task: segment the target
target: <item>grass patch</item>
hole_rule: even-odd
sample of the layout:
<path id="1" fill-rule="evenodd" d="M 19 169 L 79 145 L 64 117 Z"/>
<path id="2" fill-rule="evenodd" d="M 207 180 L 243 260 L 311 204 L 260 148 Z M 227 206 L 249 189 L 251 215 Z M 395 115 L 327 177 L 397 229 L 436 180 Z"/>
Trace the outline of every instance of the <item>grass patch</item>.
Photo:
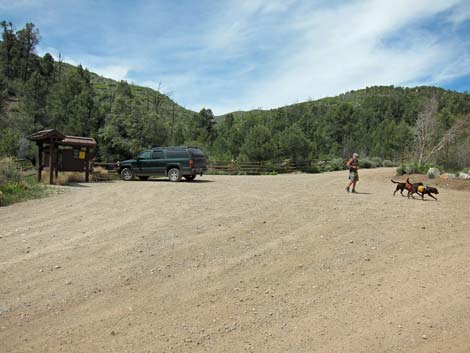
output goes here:
<path id="1" fill-rule="evenodd" d="M 110 171 L 100 166 L 97 166 L 93 168 L 93 172 L 91 173 L 92 177 L 92 181 L 96 182 L 105 181 L 118 180 L 119 178 L 119 174 L 113 171 L 113 172 Z"/>
<path id="2" fill-rule="evenodd" d="M 78 183 L 85 182 L 85 176 L 83 172 L 61 172 L 60 174 L 59 172 L 57 179 L 55 180 L 55 184 L 58 185 L 66 185 L 74 183 Z"/>
<path id="3" fill-rule="evenodd" d="M 0 206 L 6 206 L 15 203 L 32 199 L 44 197 L 47 193 L 47 187 L 43 185 L 36 182 L 34 177 L 29 177 L 19 181 L 13 181 L 5 183 L 0 186 Z"/>
<path id="4" fill-rule="evenodd" d="M 54 184 L 63 186 L 66 185 L 77 183 L 85 182 L 85 173 L 83 172 L 59 172 L 57 178 L 54 175 Z M 47 169 L 42 171 L 42 175 L 41 179 L 43 183 L 48 184 L 49 182 L 49 172 Z"/>
<path id="5" fill-rule="evenodd" d="M 70 185 L 78 183 L 85 183 L 85 172 L 59 172 L 57 178 L 54 175 L 54 184 L 63 186 Z M 106 181 L 119 180 L 119 174 L 113 171 L 110 171 L 102 167 L 98 166 L 93 168 L 93 170 L 90 174 L 90 181 L 95 182 Z M 46 169 L 42 171 L 42 182 L 48 185 L 49 181 L 49 171 Z"/>
<path id="6" fill-rule="evenodd" d="M 42 197 L 47 194 L 47 188 L 44 186 L 36 182 L 35 176 L 28 176 L 24 174 L 21 169 L 21 166 L 11 158 L 4 158 L 0 160 L 0 206 L 4 206 L 31 199 Z"/>

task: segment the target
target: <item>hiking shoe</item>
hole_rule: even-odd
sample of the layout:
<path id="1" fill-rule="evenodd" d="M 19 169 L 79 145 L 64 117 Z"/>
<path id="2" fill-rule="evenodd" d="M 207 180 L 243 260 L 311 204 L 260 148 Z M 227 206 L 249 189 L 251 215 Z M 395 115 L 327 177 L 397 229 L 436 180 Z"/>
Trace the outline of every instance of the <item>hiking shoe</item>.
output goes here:
<path id="1" fill-rule="evenodd" d="M 351 192 L 352 193 L 357 193 L 356 190 L 353 189 Z"/>
<path id="2" fill-rule="evenodd" d="M 346 187 L 345 189 L 348 194 L 350 191 L 349 187 Z"/>

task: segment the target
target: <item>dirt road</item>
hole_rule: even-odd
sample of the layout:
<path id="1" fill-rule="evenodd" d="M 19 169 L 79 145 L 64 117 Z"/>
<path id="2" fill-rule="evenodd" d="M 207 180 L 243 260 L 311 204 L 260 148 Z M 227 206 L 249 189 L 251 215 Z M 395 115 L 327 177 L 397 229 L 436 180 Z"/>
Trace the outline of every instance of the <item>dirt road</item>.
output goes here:
<path id="1" fill-rule="evenodd" d="M 470 193 L 442 189 L 438 202 L 411 200 L 398 196 L 392 197 L 391 169 L 361 170 L 360 194 L 354 195 L 345 193 L 346 172 L 311 175 L 245 176 L 205 176 L 197 182 L 172 183 L 163 181 L 102 183 L 70 188 L 61 194 L 0 209 L 0 352 L 304 352 L 341 353 L 380 352 L 461 353 L 470 351 Z"/>

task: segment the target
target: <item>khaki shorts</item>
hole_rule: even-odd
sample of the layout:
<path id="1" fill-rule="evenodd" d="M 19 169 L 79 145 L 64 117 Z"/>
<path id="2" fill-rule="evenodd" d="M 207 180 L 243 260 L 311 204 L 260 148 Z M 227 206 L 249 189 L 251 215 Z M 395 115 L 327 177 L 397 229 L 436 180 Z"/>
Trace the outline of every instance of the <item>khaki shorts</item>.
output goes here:
<path id="1" fill-rule="evenodd" d="M 359 176 L 357 172 L 352 172 L 352 170 L 349 174 L 349 179 L 352 181 L 357 181 L 355 182 L 359 181 Z"/>

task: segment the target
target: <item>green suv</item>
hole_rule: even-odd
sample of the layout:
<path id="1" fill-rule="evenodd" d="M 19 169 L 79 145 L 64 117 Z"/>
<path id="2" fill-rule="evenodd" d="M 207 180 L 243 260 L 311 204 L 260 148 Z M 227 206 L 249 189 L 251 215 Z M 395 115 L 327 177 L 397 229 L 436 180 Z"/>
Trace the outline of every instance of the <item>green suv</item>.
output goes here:
<path id="1" fill-rule="evenodd" d="M 149 150 L 143 151 L 134 159 L 126 160 L 118 163 L 118 170 L 122 179 L 128 181 L 134 179 L 135 176 L 142 180 L 146 180 L 151 176 L 167 176 L 171 182 L 176 182 L 180 181 L 182 177 L 189 181 L 195 180 L 196 175 L 203 175 L 207 170 L 206 159 L 203 153 L 199 148 L 193 147 L 156 147 Z"/>

